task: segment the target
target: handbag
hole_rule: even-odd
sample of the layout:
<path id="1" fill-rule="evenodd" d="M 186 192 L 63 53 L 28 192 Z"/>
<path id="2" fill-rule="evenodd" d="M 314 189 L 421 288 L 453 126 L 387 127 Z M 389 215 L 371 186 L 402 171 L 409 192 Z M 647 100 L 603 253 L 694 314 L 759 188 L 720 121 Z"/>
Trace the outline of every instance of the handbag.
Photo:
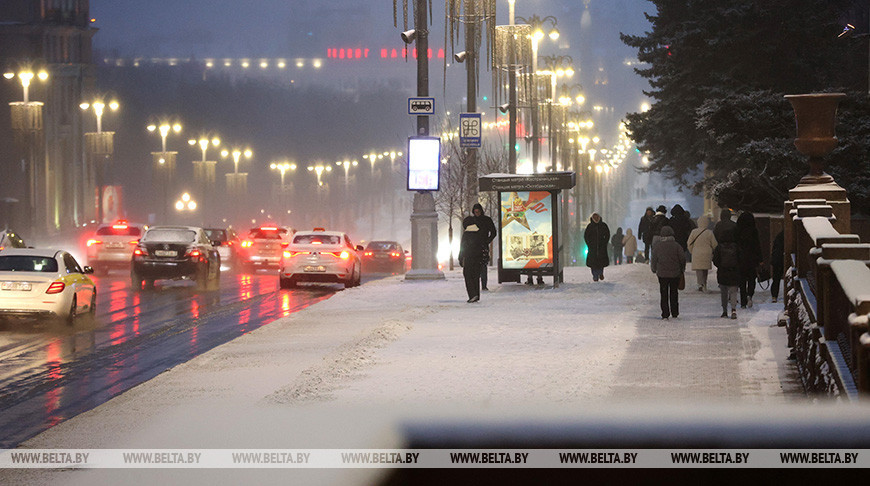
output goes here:
<path id="1" fill-rule="evenodd" d="M 770 268 L 762 263 L 759 266 L 757 272 L 757 280 L 760 282 L 764 282 L 770 279 L 771 275 Z"/>
<path id="2" fill-rule="evenodd" d="M 680 279 L 678 285 L 678 290 L 684 290 L 685 288 L 686 283 L 685 280 L 685 275 L 684 273 L 680 275 Z"/>

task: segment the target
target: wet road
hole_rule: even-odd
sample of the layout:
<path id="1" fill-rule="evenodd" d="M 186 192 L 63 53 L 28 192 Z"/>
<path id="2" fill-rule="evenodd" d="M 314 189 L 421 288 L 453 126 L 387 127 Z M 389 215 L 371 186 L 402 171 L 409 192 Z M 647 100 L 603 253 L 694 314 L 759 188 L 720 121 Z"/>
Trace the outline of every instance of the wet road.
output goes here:
<path id="1" fill-rule="evenodd" d="M 159 282 L 153 291 L 131 292 L 129 277 L 125 272 L 114 272 L 106 277 L 94 277 L 98 291 L 96 318 L 79 318 L 74 327 L 53 323 L 10 321 L 0 324 L 0 448 L 10 448 L 67 419 L 93 408 L 132 387 L 225 342 L 329 297 L 341 289 L 342 285 L 312 285 L 290 290 L 280 290 L 275 272 L 248 274 L 222 273 L 220 291 L 197 291 L 192 282 Z"/>

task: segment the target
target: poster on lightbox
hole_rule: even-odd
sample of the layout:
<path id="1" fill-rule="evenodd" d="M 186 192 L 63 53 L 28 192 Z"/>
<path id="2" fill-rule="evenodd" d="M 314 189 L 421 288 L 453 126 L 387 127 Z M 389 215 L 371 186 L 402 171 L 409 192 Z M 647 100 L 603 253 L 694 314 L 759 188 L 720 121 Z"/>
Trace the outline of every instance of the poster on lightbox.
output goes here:
<path id="1" fill-rule="evenodd" d="M 521 191 L 517 192 L 501 192 L 502 269 L 526 269 L 553 268 L 552 201 L 551 194 L 546 191 Z"/>

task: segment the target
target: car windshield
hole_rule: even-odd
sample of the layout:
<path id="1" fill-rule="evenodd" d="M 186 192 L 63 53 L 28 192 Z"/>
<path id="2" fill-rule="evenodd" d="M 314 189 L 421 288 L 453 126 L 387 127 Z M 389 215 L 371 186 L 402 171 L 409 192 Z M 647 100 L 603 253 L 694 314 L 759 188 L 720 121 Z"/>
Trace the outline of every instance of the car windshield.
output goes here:
<path id="1" fill-rule="evenodd" d="M 391 251 L 397 249 L 397 244 L 393 242 L 370 242 L 366 249 L 376 251 Z"/>
<path id="2" fill-rule="evenodd" d="M 210 241 L 227 241 L 227 234 L 226 230 L 218 229 L 205 229 L 206 234 Z"/>
<path id="3" fill-rule="evenodd" d="M 283 234 L 286 234 L 287 230 L 282 228 L 274 229 L 262 229 L 259 228 L 251 230 L 250 237 L 254 239 L 282 239 Z"/>
<path id="4" fill-rule="evenodd" d="M 96 233 L 97 235 L 104 236 L 133 236 L 137 237 L 141 236 L 141 231 L 138 227 L 125 225 L 113 225 L 99 228 Z"/>
<path id="5" fill-rule="evenodd" d="M 23 255 L 11 255 L 9 256 L 0 256 L 0 271 L 46 272 L 49 273 L 54 273 L 58 271 L 58 265 L 56 260 L 51 257 Z"/>
<path id="6" fill-rule="evenodd" d="M 147 231 L 142 241 L 145 242 L 156 242 L 179 243 L 191 243 L 195 241 L 196 237 L 196 232 L 191 230 L 181 229 L 152 229 Z"/>
<path id="7" fill-rule="evenodd" d="M 296 235 L 293 241 L 296 244 L 320 244 L 337 245 L 341 244 L 341 237 L 334 235 L 310 234 L 304 235 Z"/>

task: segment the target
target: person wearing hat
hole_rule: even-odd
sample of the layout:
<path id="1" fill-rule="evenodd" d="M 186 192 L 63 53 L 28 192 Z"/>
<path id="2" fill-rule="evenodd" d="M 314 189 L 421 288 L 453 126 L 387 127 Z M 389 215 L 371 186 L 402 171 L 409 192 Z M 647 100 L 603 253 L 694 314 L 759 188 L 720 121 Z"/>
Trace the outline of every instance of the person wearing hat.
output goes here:
<path id="1" fill-rule="evenodd" d="M 661 231 L 663 227 L 670 225 L 667 215 L 667 208 L 663 205 L 659 205 L 652 219 L 650 227 L 650 233 L 652 234 L 651 247 L 651 251 L 655 252 L 655 246 L 661 239 Z"/>
<path id="2" fill-rule="evenodd" d="M 608 247 L 611 237 L 608 225 L 602 219 L 598 212 L 594 212 L 584 231 L 584 240 L 587 246 L 586 264 L 591 270 L 594 281 L 604 280 L 604 267 L 608 266 L 610 262 L 608 251 Z"/>
<path id="3" fill-rule="evenodd" d="M 664 321 L 672 316 L 676 319 L 679 315 L 678 288 L 680 279 L 685 269 L 686 263 L 685 253 L 679 243 L 675 241 L 673 228 L 666 226 L 661 229 L 660 239 L 652 250 L 650 269 L 658 278 L 660 286 L 660 296 L 661 316 Z"/>

